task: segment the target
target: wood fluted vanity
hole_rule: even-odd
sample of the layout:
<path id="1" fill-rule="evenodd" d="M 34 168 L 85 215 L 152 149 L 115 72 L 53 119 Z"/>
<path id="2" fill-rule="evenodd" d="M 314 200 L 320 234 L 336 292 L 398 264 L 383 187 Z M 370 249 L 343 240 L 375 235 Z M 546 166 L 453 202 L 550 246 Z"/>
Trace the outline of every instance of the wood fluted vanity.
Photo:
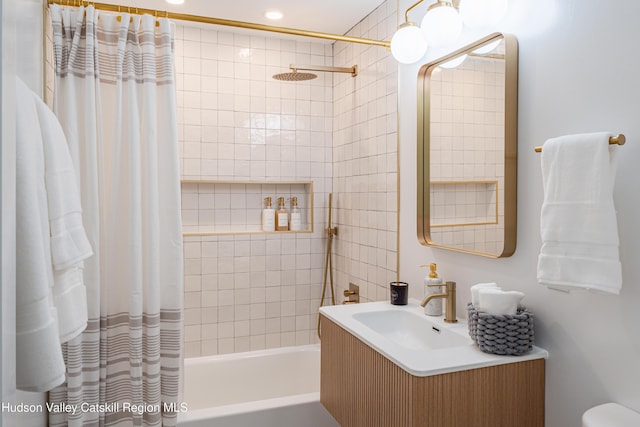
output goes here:
<path id="1" fill-rule="evenodd" d="M 321 402 L 342 427 L 540 427 L 544 426 L 544 358 L 520 361 L 514 357 L 514 362 L 425 376 L 412 375 L 345 329 L 322 314 L 321 377 Z"/>

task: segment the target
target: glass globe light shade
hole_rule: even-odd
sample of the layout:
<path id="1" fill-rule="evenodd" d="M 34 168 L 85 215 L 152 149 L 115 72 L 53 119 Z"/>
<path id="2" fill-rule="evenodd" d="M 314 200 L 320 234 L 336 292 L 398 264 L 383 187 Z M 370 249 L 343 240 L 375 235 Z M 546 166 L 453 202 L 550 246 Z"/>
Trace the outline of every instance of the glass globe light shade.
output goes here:
<path id="1" fill-rule="evenodd" d="M 508 7 L 508 0 L 461 0 L 460 5 L 460 14 L 465 25 L 473 29 L 484 29 L 496 25 L 506 14 Z"/>
<path id="2" fill-rule="evenodd" d="M 396 31 L 391 40 L 391 50 L 392 54 L 397 61 L 403 64 L 411 64 L 416 62 L 423 57 L 427 49 L 427 43 L 421 30 L 414 23 L 405 23 Z"/>
<path id="3" fill-rule="evenodd" d="M 462 31 L 462 20 L 456 9 L 449 2 L 439 2 L 429 8 L 421 23 L 421 28 L 429 45 L 434 46 L 445 46 L 456 41 Z"/>
<path id="4" fill-rule="evenodd" d="M 462 64 L 465 60 L 466 60 L 467 56 L 466 54 L 461 56 L 460 56 L 450 60 L 444 63 L 439 65 L 439 67 L 450 69 L 448 68 L 455 68 Z"/>

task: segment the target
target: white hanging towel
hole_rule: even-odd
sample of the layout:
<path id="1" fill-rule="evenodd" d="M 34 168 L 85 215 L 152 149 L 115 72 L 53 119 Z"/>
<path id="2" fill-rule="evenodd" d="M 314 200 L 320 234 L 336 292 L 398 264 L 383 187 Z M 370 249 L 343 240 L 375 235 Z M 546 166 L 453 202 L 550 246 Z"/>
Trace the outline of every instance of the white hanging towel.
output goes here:
<path id="1" fill-rule="evenodd" d="M 49 231 L 43 145 L 35 103 L 31 92 L 22 81 L 17 80 L 16 89 L 16 269 L 16 385 L 18 389 L 41 392 L 49 390 L 63 383 L 65 379 L 65 367 L 61 350 L 55 309 L 52 302 L 51 288 L 53 283 L 49 237 Z"/>
<path id="2" fill-rule="evenodd" d="M 541 161 L 544 192 L 544 200 L 541 212 L 541 229 L 542 245 L 538 260 L 537 278 L 540 283 L 557 290 L 587 289 L 598 292 L 618 294 L 622 284 L 621 267 L 618 248 L 619 244 L 616 215 L 613 199 L 613 190 L 616 167 L 617 145 L 609 145 L 610 133 L 599 133 L 571 135 L 550 139 L 544 143 Z"/>
<path id="3" fill-rule="evenodd" d="M 66 342 L 76 337 L 87 327 L 87 298 L 82 273 L 83 261 L 93 254 L 82 223 L 82 212 L 77 179 L 64 132 L 59 122 L 53 113 L 35 93 L 31 93 L 38 113 L 44 151 L 45 171 L 52 262 L 54 273 L 53 302 L 58 314 L 58 325 L 61 343 Z"/>

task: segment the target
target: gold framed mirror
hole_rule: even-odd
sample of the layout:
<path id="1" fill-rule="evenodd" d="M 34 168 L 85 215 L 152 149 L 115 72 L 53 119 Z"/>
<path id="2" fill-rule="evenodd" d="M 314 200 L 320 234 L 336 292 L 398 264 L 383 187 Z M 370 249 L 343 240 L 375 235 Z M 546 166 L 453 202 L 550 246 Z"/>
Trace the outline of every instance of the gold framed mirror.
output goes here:
<path id="1" fill-rule="evenodd" d="M 418 76 L 418 131 L 417 222 L 418 238 L 421 244 L 494 258 L 507 257 L 513 254 L 516 248 L 517 170 L 517 106 L 518 64 L 517 40 L 513 35 L 494 33 L 421 67 Z"/>

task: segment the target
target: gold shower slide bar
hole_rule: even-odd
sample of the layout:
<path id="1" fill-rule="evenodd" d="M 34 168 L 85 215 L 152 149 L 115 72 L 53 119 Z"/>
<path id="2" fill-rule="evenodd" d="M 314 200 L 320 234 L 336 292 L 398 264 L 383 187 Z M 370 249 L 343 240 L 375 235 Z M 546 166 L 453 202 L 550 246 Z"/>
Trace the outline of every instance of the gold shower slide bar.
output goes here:
<path id="1" fill-rule="evenodd" d="M 626 138 L 624 134 L 618 134 L 617 136 L 611 137 L 609 139 L 609 144 L 612 145 L 618 145 L 623 146 L 626 142 Z M 542 152 L 542 148 L 543 147 L 539 146 L 534 148 L 535 152 L 539 153 Z"/>
<path id="2" fill-rule="evenodd" d="M 76 7 L 93 5 L 96 9 L 117 12 L 126 12 L 140 14 L 149 14 L 158 17 L 165 17 L 171 19 L 193 22 L 241 28 L 285 34 L 323 39 L 378 46 L 390 49 L 390 41 L 356 37 L 320 32 L 268 25 L 210 17 L 194 15 L 158 10 L 133 7 L 101 3 L 79 0 L 47 0 L 49 4 L 55 4 L 63 6 L 72 6 Z"/>

